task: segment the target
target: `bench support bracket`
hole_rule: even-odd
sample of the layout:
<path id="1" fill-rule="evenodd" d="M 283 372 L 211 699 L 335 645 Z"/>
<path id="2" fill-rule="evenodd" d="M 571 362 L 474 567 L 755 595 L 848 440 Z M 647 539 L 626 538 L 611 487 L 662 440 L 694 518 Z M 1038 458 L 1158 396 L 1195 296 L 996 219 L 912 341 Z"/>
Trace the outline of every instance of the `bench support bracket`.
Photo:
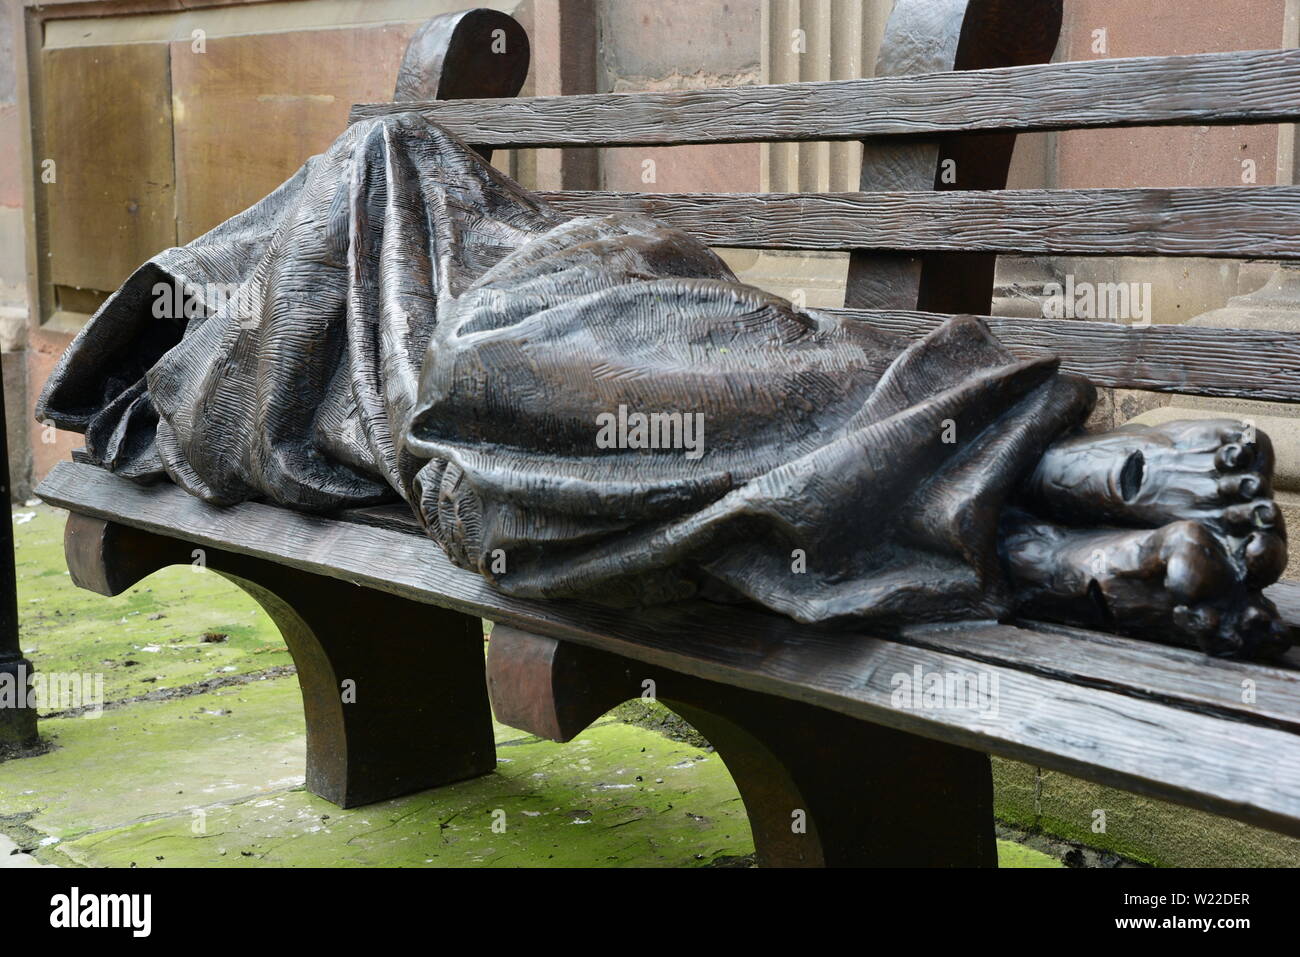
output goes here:
<path id="1" fill-rule="evenodd" d="M 240 554 L 208 548 L 72 512 L 65 531 L 65 551 L 73 583 L 104 595 L 117 595 L 157 569 L 176 564 L 202 565 L 239 585 L 263 607 L 279 628 L 296 663 L 307 723 L 307 789 L 341 807 L 355 807 L 487 773 L 496 767 L 493 731 L 485 684 L 482 627 L 478 618 Z"/>
<path id="2" fill-rule="evenodd" d="M 489 643 L 488 680 L 496 717 L 504 723 L 555 741 L 568 741 L 615 705 L 641 696 L 651 680 L 657 699 L 684 717 L 714 746 L 732 774 L 749 816 L 759 863 L 768 866 L 996 866 L 991 767 L 985 754 L 861 721 L 804 703 L 711 682 L 605 652 L 497 625 Z"/>

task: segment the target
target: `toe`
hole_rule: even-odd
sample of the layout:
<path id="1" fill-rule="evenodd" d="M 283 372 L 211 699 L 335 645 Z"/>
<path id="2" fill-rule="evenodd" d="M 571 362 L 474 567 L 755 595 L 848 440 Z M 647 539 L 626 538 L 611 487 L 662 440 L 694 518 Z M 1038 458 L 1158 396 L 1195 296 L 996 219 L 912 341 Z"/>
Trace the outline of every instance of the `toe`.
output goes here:
<path id="1" fill-rule="evenodd" d="M 1240 596 L 1232 605 L 1202 604 L 1177 605 L 1173 610 L 1172 620 L 1175 629 L 1206 653 L 1215 656 L 1258 660 L 1276 657 L 1292 645 L 1292 629 L 1282 622 L 1275 606 L 1259 592 Z"/>
<path id="2" fill-rule="evenodd" d="M 1226 473 L 1236 472 L 1249 468 L 1254 459 L 1254 446 L 1234 441 L 1220 447 L 1215 455 L 1215 465 L 1219 472 Z"/>
<path id="3" fill-rule="evenodd" d="M 1246 570 L 1245 582 L 1250 587 L 1261 588 L 1274 583 L 1280 578 L 1286 566 L 1288 557 L 1285 541 L 1280 535 L 1272 532 L 1255 531 L 1246 539 L 1243 550 L 1243 558 Z"/>
<path id="4" fill-rule="evenodd" d="M 1220 617 L 1217 610 L 1207 605 L 1177 605 L 1173 611 L 1173 623 L 1175 628 L 1191 637 L 1197 645 L 1202 646 L 1214 638 L 1220 627 Z"/>
<path id="5" fill-rule="evenodd" d="M 1224 508 L 1222 514 L 1222 526 L 1231 533 L 1241 535 L 1256 529 L 1268 530 L 1282 527 L 1282 516 L 1276 504 L 1269 498 L 1246 503 L 1231 505 Z"/>
<path id="6" fill-rule="evenodd" d="M 1283 529 L 1284 523 L 1281 511 L 1273 500 L 1267 499 L 1252 504 L 1251 508 L 1252 520 L 1255 527 L 1262 529 Z"/>
<path id="7" fill-rule="evenodd" d="M 1250 596 L 1237 614 L 1225 616 L 1219 631 L 1219 647 L 1211 653 L 1258 660 L 1276 657 L 1289 648 L 1291 643 L 1290 628 L 1282 621 L 1275 606 L 1259 593 Z"/>
<path id="8" fill-rule="evenodd" d="M 1265 475 L 1272 475 L 1275 463 L 1275 453 L 1271 439 L 1267 434 L 1252 427 L 1246 437 L 1253 461 L 1249 467 L 1258 474 Z"/>
<path id="9" fill-rule="evenodd" d="M 1184 600 L 1199 601 L 1224 593 L 1231 587 L 1236 576 L 1224 545 L 1205 525 L 1190 521 L 1182 521 L 1165 526 L 1157 533 L 1162 543 L 1161 556 L 1165 562 L 1165 588 L 1167 592 Z"/>
<path id="10" fill-rule="evenodd" d="M 1253 473 L 1244 473 L 1224 476 L 1218 480 L 1219 494 L 1223 502 L 1244 501 L 1249 501 L 1257 498 L 1265 491 L 1263 482 L 1259 476 Z"/>

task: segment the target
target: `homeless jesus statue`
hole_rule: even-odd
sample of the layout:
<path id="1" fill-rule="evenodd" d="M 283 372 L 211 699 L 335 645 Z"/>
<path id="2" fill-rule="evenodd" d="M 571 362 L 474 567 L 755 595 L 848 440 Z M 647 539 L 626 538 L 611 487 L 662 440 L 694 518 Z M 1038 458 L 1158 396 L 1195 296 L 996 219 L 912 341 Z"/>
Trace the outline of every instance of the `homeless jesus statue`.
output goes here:
<path id="1" fill-rule="evenodd" d="M 449 559 L 515 596 L 581 598 L 632 606 L 698 597 L 755 603 L 798 620 L 870 627 L 1026 614 L 1184 643 L 1220 655 L 1267 657 L 1287 648 L 1289 631 L 1261 590 L 1278 579 L 1287 561 L 1283 525 L 1271 495 L 1272 448 L 1266 436 L 1235 420 L 1193 421 L 1084 435 L 1095 391 L 1047 358 L 1017 359 L 975 318 L 957 316 L 919 341 L 906 341 L 856 321 L 823 315 L 740 283 L 716 255 L 684 234 L 638 215 L 565 218 L 500 173 L 449 133 L 414 112 L 356 123 L 266 199 L 186 246 L 159 253 L 114 293 L 66 351 L 37 406 L 40 418 L 84 434 L 90 461 L 138 481 L 169 480 L 213 504 L 258 499 L 315 512 L 404 500 Z M 175 289 L 207 291 L 192 309 L 165 308 Z"/>

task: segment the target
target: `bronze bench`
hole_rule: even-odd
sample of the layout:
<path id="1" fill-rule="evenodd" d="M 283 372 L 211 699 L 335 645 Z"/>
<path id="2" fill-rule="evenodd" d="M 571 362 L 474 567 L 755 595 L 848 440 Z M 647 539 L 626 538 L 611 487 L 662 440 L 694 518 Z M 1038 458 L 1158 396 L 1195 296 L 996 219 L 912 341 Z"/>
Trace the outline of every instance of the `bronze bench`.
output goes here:
<path id="1" fill-rule="evenodd" d="M 652 692 L 706 735 L 732 772 L 751 820 L 759 861 L 774 865 L 995 865 L 991 753 L 1298 835 L 1300 824 L 1300 656 L 1268 666 L 1209 659 L 1198 653 L 1075 628 L 1016 621 L 907 629 L 892 635 L 822 630 L 756 611 L 697 602 L 630 613 L 589 604 L 512 599 L 450 563 L 402 508 L 364 509 L 322 518 L 256 503 L 217 509 L 172 486 L 143 487 L 84 463 L 61 463 L 37 490 L 47 502 L 70 510 L 65 553 L 77 585 L 115 595 L 162 566 L 201 560 L 254 595 L 282 629 L 298 667 L 308 724 L 308 788 L 341 806 L 354 806 L 492 771 L 495 763 L 488 698 L 500 721 L 557 741 L 568 740 L 617 703 Z M 1094 127 L 1294 121 L 1300 117 L 1300 50 L 1048 64 L 1060 26 L 1060 2 L 968 2 L 962 16 L 939 16 L 922 0 L 898 0 L 874 79 L 706 90 L 511 99 L 527 67 L 526 41 L 494 54 L 483 36 L 496 28 L 523 35 L 504 15 L 480 11 L 438 19 L 411 45 L 433 72 L 408 59 L 396 103 L 355 106 L 352 119 L 416 109 L 480 149 L 856 139 L 865 142 L 861 191 L 847 194 L 636 194 L 574 191 L 544 194 L 556 207 L 576 213 L 639 209 L 719 246 L 851 251 L 845 315 L 915 336 L 955 312 L 988 313 L 997 254 L 1300 258 L 1300 188 L 1004 190 L 1016 132 Z M 1028 356 L 1048 350 L 1101 386 L 1288 402 L 1300 402 L 1300 337 L 1290 333 L 1161 326 L 1139 329 L 1107 322 L 989 317 L 988 322 L 1010 349 Z M 915 677 L 985 682 L 991 707 L 928 707 L 898 694 Z M 1300 622 L 1300 584 L 1280 583 L 1268 592 L 1291 621 Z M 480 617 L 496 622 L 484 668 Z M 355 681 L 356 702 L 343 703 L 340 686 Z"/>

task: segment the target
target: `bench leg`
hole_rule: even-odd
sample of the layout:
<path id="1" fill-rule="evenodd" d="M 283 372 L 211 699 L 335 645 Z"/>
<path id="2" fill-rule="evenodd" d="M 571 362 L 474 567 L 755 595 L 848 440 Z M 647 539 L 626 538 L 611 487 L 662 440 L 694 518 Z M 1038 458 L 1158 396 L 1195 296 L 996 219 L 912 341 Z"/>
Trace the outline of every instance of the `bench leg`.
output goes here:
<path id="1" fill-rule="evenodd" d="M 811 705 L 714 683 L 617 656 L 498 625 L 493 631 L 488 658 L 488 678 L 494 710 L 501 722 L 557 741 L 569 740 L 616 704 L 641 696 L 646 679 L 654 680 L 657 699 L 678 712 L 711 742 L 732 774 L 749 816 L 759 863 L 768 866 L 996 866 L 991 768 L 987 755 L 854 719 Z"/>
<path id="2" fill-rule="evenodd" d="M 353 807 L 488 773 L 495 768 L 494 739 L 485 683 L 482 630 L 480 619 L 244 555 L 203 547 L 203 564 L 242 587 L 266 610 L 281 631 L 297 667 L 307 720 L 307 789 L 342 807 Z M 71 513 L 65 534 L 65 552 L 73 582 L 102 594 L 116 595 L 162 566 L 194 563 L 194 544 Z"/>

